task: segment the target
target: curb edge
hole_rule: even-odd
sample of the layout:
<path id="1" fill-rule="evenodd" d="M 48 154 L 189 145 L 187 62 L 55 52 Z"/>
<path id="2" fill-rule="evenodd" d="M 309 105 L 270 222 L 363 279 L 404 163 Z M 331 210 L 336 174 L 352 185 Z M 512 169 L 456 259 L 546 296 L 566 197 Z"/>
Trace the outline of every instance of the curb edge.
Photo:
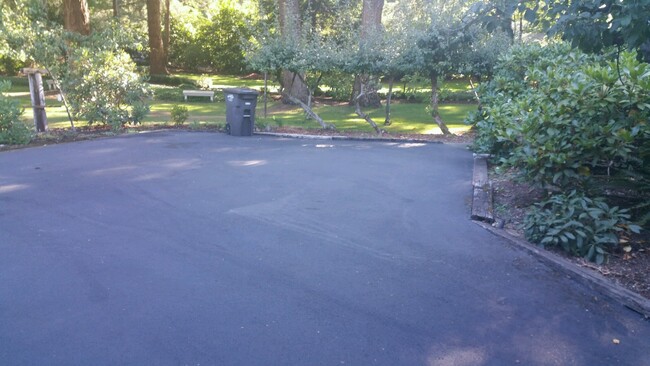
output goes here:
<path id="1" fill-rule="evenodd" d="M 482 180 L 483 174 L 476 169 L 482 169 L 487 156 L 476 154 L 474 156 L 473 189 L 474 193 L 472 203 L 472 221 L 479 226 L 529 253 L 544 263 L 567 274 L 572 279 L 590 288 L 620 304 L 642 315 L 646 320 L 650 320 L 650 300 L 616 283 L 597 273 L 577 266 L 569 261 L 543 249 L 538 248 L 532 244 L 501 229 L 493 227 L 490 223 L 494 221 L 494 217 L 475 216 L 475 205 L 485 205 L 484 199 L 489 199 L 490 215 L 492 211 L 492 187 L 491 182 Z M 477 190 L 485 192 L 487 187 L 489 194 L 477 193 Z"/>

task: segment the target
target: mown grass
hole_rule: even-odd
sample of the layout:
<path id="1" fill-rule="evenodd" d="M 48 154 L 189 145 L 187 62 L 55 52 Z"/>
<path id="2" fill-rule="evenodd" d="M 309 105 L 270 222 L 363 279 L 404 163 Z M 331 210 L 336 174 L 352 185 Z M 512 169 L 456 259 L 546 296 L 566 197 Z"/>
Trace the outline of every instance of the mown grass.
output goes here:
<path id="1" fill-rule="evenodd" d="M 159 96 L 150 101 L 151 111 L 144 121 L 145 124 L 157 124 L 170 123 L 170 111 L 174 105 L 181 104 L 188 107 L 190 113 L 187 123 L 214 124 L 225 124 L 225 104 L 219 90 L 215 102 L 211 102 L 206 98 L 192 98 L 187 103 L 182 100 L 182 88 L 159 85 L 151 85 Z M 391 111 L 391 126 L 384 126 L 384 107 L 364 110 L 381 128 L 391 133 L 436 134 L 441 132 L 427 111 L 425 103 L 406 103 L 394 102 Z M 258 125 L 266 126 L 314 129 L 321 128 L 316 121 L 305 118 L 304 112 L 298 107 L 283 106 L 277 101 L 269 100 L 267 118 L 263 116 L 263 103 L 260 95 L 256 112 Z M 317 105 L 314 110 L 327 122 L 335 125 L 338 130 L 345 131 L 372 132 L 371 126 L 356 114 L 353 107 L 341 103 L 336 105 Z M 476 110 L 476 106 L 472 104 L 444 104 L 440 106 L 440 114 L 453 132 L 462 132 L 470 128 L 463 123 L 467 113 Z M 48 122 L 49 128 L 68 128 L 70 124 L 63 104 L 57 101 L 53 92 L 46 96 Z M 231 87 L 245 87 L 262 90 L 264 80 L 250 79 L 224 75 L 211 75 L 214 89 L 221 89 Z M 31 118 L 31 105 L 28 87 L 19 79 L 11 78 L 14 83 L 9 95 L 19 101 L 25 109 L 23 116 L 29 125 Z M 445 82 L 445 87 L 451 90 L 465 90 L 470 87 L 463 81 L 454 80 Z M 201 75 L 195 74 L 178 74 L 174 76 L 197 80 Z M 76 121 L 74 125 L 81 126 L 86 125 L 85 121 Z M 395 85 L 395 90 L 400 90 L 401 86 Z"/>
<path id="2" fill-rule="evenodd" d="M 385 112 L 383 107 L 364 110 L 381 128 L 391 133 L 436 134 L 442 133 L 426 109 L 426 105 L 418 103 L 398 103 L 391 106 L 391 126 L 384 126 Z M 336 106 L 319 106 L 313 109 L 327 122 L 334 124 L 338 130 L 349 131 L 372 132 L 372 127 L 364 120 L 356 114 L 353 107 L 346 105 L 338 105 Z M 306 120 L 303 110 L 298 108 L 279 113 L 275 112 L 270 113 L 266 119 L 261 116 L 259 107 L 257 121 L 261 123 L 276 126 L 299 127 L 309 129 L 317 129 L 321 127 L 315 120 Z M 476 110 L 476 106 L 469 104 L 446 104 L 440 106 L 440 112 L 442 117 L 453 132 L 465 132 L 469 127 L 463 123 L 465 116 L 470 112 Z"/>

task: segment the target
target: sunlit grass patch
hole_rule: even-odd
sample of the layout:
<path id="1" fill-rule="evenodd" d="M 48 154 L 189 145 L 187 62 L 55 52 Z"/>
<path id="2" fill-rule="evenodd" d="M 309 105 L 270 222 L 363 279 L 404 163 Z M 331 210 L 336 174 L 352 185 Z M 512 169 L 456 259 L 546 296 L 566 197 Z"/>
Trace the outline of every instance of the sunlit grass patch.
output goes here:
<path id="1" fill-rule="evenodd" d="M 392 133 L 435 134 L 442 133 L 426 110 L 426 105 L 414 103 L 405 103 L 392 105 L 391 118 L 391 126 L 384 126 L 385 113 L 383 107 L 379 108 L 364 110 L 382 129 Z M 349 131 L 372 132 L 372 127 L 364 120 L 356 114 L 353 107 L 346 105 L 337 105 L 335 106 L 321 106 L 313 108 L 326 122 L 334 124 L 338 130 Z M 257 118 L 261 122 L 277 126 L 296 127 L 311 129 L 317 129 L 321 126 L 314 120 L 306 119 L 303 111 L 299 107 L 288 111 L 274 112 L 267 118 Z M 467 113 L 476 110 L 476 106 L 471 104 L 449 104 L 440 106 L 440 114 L 452 131 L 460 132 L 465 131 L 469 128 L 463 122 Z"/>

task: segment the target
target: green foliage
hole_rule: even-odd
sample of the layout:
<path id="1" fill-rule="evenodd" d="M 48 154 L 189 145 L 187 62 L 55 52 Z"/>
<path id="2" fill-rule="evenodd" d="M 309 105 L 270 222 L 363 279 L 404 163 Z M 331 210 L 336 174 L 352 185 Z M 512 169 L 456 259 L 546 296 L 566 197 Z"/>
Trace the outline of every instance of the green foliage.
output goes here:
<path id="1" fill-rule="evenodd" d="M 69 60 L 70 66 L 63 80 L 62 87 L 66 93 L 74 117 L 87 120 L 89 124 L 98 123 L 109 125 L 114 129 L 119 129 L 130 123 L 139 124 L 148 112 L 149 108 L 145 100 L 151 93 L 147 85 L 137 71 L 135 65 L 128 54 L 122 51 L 92 51 L 87 48 L 77 48 L 72 53 Z"/>
<path id="2" fill-rule="evenodd" d="M 574 255 L 583 257 L 591 261 L 601 264 L 609 253 L 619 245 L 619 234 L 625 232 L 639 232 L 640 227 L 630 224 L 628 210 L 622 210 L 617 207 L 610 207 L 601 198 L 591 199 L 575 191 L 573 191 L 567 195 L 561 194 L 553 196 L 546 201 L 536 204 L 525 218 L 524 227 L 527 239 L 542 246 L 557 246 Z"/>
<path id="3" fill-rule="evenodd" d="M 464 103 L 471 103 L 475 102 L 475 97 L 473 93 L 469 90 L 465 91 L 452 91 L 443 87 L 439 93 L 439 101 L 446 103 L 455 103 L 459 102 Z"/>
<path id="4" fill-rule="evenodd" d="M 403 91 L 397 91 L 393 92 L 393 100 L 399 100 L 410 103 L 428 103 L 431 97 L 429 92 L 423 91 L 416 89 L 407 88 Z"/>
<path id="5" fill-rule="evenodd" d="M 340 71 L 335 71 L 322 76 L 321 85 L 327 89 L 321 94 L 337 101 L 349 101 L 352 94 L 354 79 L 349 75 Z M 319 95 L 319 92 L 314 94 Z"/>
<path id="6" fill-rule="evenodd" d="M 30 142 L 31 138 L 31 132 L 23 123 L 20 118 L 24 110 L 20 105 L 18 101 L 10 99 L 2 94 L 11 88 L 11 83 L 7 81 L 2 81 L 0 84 L 0 144 L 25 144 Z"/>
<path id="7" fill-rule="evenodd" d="M 178 105 L 174 105 L 171 110 L 171 119 L 174 123 L 174 124 L 178 126 L 181 125 L 188 119 L 189 115 L 189 110 L 186 106 Z"/>
<path id="8" fill-rule="evenodd" d="M 608 0 L 597 1 L 587 0 L 562 1 L 558 0 L 540 2 L 527 0 L 507 0 L 497 1 L 476 2 L 471 8 L 477 19 L 491 32 L 499 28 L 506 32 L 514 39 L 512 25 L 513 21 L 525 21 L 524 24 L 535 27 L 538 32 L 542 31 L 551 36 L 559 36 L 586 52 L 601 53 L 611 47 L 621 47 L 636 52 L 639 60 L 650 62 L 650 28 L 647 23 L 650 18 L 650 0 L 638 0 L 630 1 Z"/>
<path id="9" fill-rule="evenodd" d="M 170 40 L 168 54 L 168 59 L 171 64 L 179 67 L 191 70 L 196 70 L 203 58 L 200 45 L 195 41 L 196 33 L 195 28 L 201 25 L 197 22 L 201 21 L 200 18 L 196 18 L 190 17 L 186 14 L 182 14 L 177 17 L 172 17 L 170 23 Z M 153 80 L 151 82 L 157 82 Z"/>
<path id="10" fill-rule="evenodd" d="M 171 63 L 188 69 L 197 70 L 201 68 L 207 68 L 216 72 L 234 74 L 241 74 L 245 71 L 244 52 L 243 43 L 248 41 L 251 35 L 246 23 L 247 18 L 245 14 L 231 6 L 224 4 L 214 16 L 210 19 L 200 16 L 193 16 L 186 15 L 178 21 L 175 17 L 171 23 L 171 37 L 169 59 Z"/>
<path id="11" fill-rule="evenodd" d="M 242 42 L 250 39 L 250 34 L 244 20 L 246 15 L 233 8 L 228 7 L 224 7 L 212 18 L 210 23 L 199 29 L 199 34 L 197 39 L 203 41 L 202 48 L 203 53 L 208 56 L 206 60 L 209 67 L 219 72 L 234 74 L 240 74 L 244 72 L 245 66 Z"/>
<path id="12" fill-rule="evenodd" d="M 7 56 L 0 56 L 0 75 L 17 75 L 21 68 L 26 67 L 27 63 L 18 59 Z"/>
<path id="13" fill-rule="evenodd" d="M 34 36 L 29 30 L 30 16 L 35 13 L 44 14 L 42 4 L 35 1 L 33 3 L 25 1 L 21 4 L 10 4 L 7 2 L 0 2 L 0 72 L 9 75 L 14 75 L 18 70 L 17 68 L 29 59 L 25 51 L 25 44 L 32 40 Z"/>
<path id="14" fill-rule="evenodd" d="M 494 79 L 479 88 L 484 108 L 469 120 L 478 128 L 475 149 L 494 154 L 505 164 L 519 167 L 530 180 L 543 186 L 555 186 L 563 189 L 586 188 L 594 176 L 635 175 L 647 180 L 647 161 L 644 157 L 648 150 L 650 107 L 650 65 L 637 62 L 634 54 L 622 54 L 620 66 L 621 75 L 619 79 L 616 63 L 606 63 L 596 57 L 573 51 L 565 44 L 556 44 L 545 47 L 536 45 L 518 46 L 501 59 Z"/>
<path id="15" fill-rule="evenodd" d="M 551 29 L 552 34 L 561 34 L 563 38 L 570 41 L 575 45 L 588 52 L 599 52 L 611 46 L 625 46 L 629 49 L 637 51 L 638 58 L 650 63 L 650 27 L 648 23 L 650 16 L 650 0 L 623 1 L 611 0 L 597 1 L 583 0 L 569 2 L 563 1 L 554 1 L 547 4 L 549 13 L 557 18 L 557 22 Z"/>
<path id="16" fill-rule="evenodd" d="M 478 79 L 486 78 L 490 79 L 493 74 L 495 65 L 497 64 L 499 57 L 507 52 L 511 45 L 511 37 L 505 32 L 497 30 L 489 34 L 475 26 L 467 28 L 466 32 L 471 32 L 471 37 L 474 41 L 467 45 L 467 49 L 460 55 L 461 69 L 462 73 L 469 75 Z"/>
<path id="17" fill-rule="evenodd" d="M 154 99 L 158 101 L 180 102 L 184 99 L 181 90 L 177 88 L 169 88 L 159 87 L 153 89 L 154 95 Z"/>
<path id="18" fill-rule="evenodd" d="M 183 84 L 194 84 L 194 80 L 190 78 L 186 77 L 179 76 L 173 75 L 149 75 L 149 82 L 152 84 L 157 84 L 171 86 L 179 86 Z"/>

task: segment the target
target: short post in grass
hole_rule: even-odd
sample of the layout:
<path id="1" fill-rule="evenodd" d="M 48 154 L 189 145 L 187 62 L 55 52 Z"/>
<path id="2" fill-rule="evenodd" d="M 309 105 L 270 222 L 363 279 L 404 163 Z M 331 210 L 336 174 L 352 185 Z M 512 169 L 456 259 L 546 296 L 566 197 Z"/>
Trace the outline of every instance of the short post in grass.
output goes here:
<path id="1" fill-rule="evenodd" d="M 44 70 L 29 68 L 24 68 L 22 71 L 28 78 L 35 125 L 37 132 L 43 132 L 47 130 L 47 120 L 45 108 L 45 99 L 42 78 L 42 74 L 48 73 Z"/>

